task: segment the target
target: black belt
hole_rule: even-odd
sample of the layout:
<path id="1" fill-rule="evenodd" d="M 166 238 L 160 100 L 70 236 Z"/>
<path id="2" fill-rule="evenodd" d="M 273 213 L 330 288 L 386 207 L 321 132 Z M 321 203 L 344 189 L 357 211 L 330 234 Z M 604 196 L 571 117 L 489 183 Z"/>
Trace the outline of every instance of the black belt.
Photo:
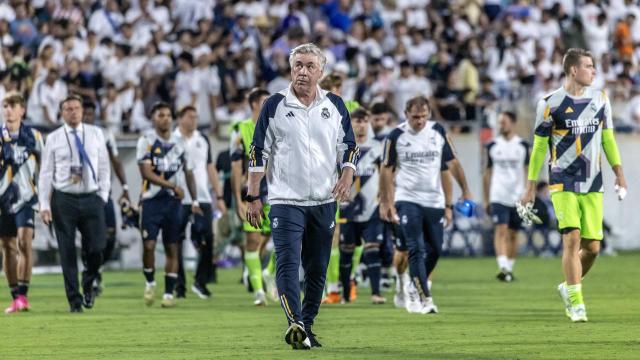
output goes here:
<path id="1" fill-rule="evenodd" d="M 57 190 L 54 190 L 54 194 L 56 194 L 70 197 L 77 198 L 84 198 L 92 196 L 97 195 L 97 191 L 93 192 L 85 193 L 73 193 L 65 192 Z"/>

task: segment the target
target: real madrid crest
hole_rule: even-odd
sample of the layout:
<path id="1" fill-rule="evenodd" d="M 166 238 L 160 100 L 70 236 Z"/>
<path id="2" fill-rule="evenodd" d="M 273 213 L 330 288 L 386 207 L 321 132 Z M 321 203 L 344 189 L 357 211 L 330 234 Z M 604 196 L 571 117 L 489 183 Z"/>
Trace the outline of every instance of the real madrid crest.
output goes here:
<path id="1" fill-rule="evenodd" d="M 323 119 L 328 119 L 330 117 L 330 113 L 328 109 L 328 107 L 327 109 L 326 107 L 322 109 L 321 115 Z"/>

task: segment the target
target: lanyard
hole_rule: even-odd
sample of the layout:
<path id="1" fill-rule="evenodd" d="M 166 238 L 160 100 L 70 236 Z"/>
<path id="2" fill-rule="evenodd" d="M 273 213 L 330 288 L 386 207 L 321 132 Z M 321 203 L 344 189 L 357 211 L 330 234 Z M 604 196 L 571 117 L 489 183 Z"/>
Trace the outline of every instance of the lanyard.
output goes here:
<path id="1" fill-rule="evenodd" d="M 66 140 L 70 151 L 71 163 L 73 163 L 73 153 L 72 146 L 69 139 L 68 134 L 68 133 L 65 128 L 64 134 L 65 133 Z M 82 143 L 84 147 L 85 141 L 85 136 L 86 130 L 83 130 L 82 133 Z M 80 163 L 80 151 L 81 150 L 77 149 L 78 153 L 78 160 Z M 88 159 L 89 161 L 91 160 L 89 159 Z"/>

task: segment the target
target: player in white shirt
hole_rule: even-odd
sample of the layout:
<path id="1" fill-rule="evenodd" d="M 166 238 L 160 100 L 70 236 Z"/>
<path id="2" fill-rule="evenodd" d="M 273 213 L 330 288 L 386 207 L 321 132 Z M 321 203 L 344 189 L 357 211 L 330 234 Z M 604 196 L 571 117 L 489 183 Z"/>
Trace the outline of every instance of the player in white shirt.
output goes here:
<path id="1" fill-rule="evenodd" d="M 216 208 L 222 213 L 227 212 L 223 197 L 223 192 L 215 166 L 212 160 L 211 147 L 208 137 L 197 130 L 198 114 L 195 108 L 191 106 L 187 106 L 178 113 L 178 127 L 173 131 L 173 136 L 185 143 L 186 155 L 193 164 L 193 172 L 196 190 L 196 196 L 195 200 L 187 193 L 182 200 L 181 229 L 180 243 L 178 245 L 178 256 L 179 266 L 176 290 L 178 298 L 185 297 L 186 285 L 182 255 L 183 245 L 187 225 L 191 222 L 191 241 L 199 253 L 194 282 L 191 288 L 202 300 L 210 297 L 211 293 L 206 286 L 208 280 L 213 270 L 212 258 L 213 254 L 213 230 L 212 225 L 213 213 L 211 188 L 215 189 L 216 199 Z M 187 188 L 186 178 L 183 173 L 178 173 L 178 186 Z M 202 210 L 202 215 L 191 211 L 193 205 L 199 206 Z"/>
<path id="2" fill-rule="evenodd" d="M 495 227 L 494 232 L 494 245 L 499 271 L 497 278 L 502 281 L 509 282 L 513 281 L 513 267 L 518 249 L 517 234 L 522 222 L 517 213 L 515 205 L 522 195 L 524 190 L 529 159 L 529 145 L 521 138 L 515 134 L 516 113 L 505 111 L 500 114 L 498 119 L 500 128 L 500 135 L 487 145 L 487 153 L 488 157 L 487 166 L 483 176 L 484 203 Z"/>
<path id="3" fill-rule="evenodd" d="M 404 303 L 408 312 L 425 314 L 437 312 L 437 308 L 433 302 L 428 284 L 428 279 L 436 265 L 442 248 L 445 222 L 450 223 L 452 219 L 452 186 L 449 174 L 449 169 L 463 189 L 469 189 L 444 129 L 439 123 L 428 120 L 431 114 L 431 108 L 427 99 L 421 95 L 408 100 L 405 109 L 406 123 L 402 124 L 391 132 L 385 141 L 382 165 L 380 171 L 380 216 L 382 220 L 397 224 L 401 235 L 396 245 L 398 262 L 407 261 L 402 259 L 408 250 L 409 265 L 411 280 L 406 276 L 398 263 L 399 282 L 410 287 L 412 282 L 417 291 L 399 291 L 397 296 L 409 295 L 408 299 L 393 299 L 396 304 Z M 464 197 L 470 197 L 467 190 Z"/>
<path id="4" fill-rule="evenodd" d="M 367 267 L 367 272 L 370 280 L 372 295 L 371 299 L 373 304 L 384 304 L 387 300 L 381 296 L 380 289 L 381 268 L 385 237 L 384 235 L 385 227 L 379 217 L 378 209 L 379 169 L 382 152 L 382 142 L 369 134 L 371 125 L 369 112 L 363 108 L 357 108 L 351 114 L 351 121 L 357 145 L 360 150 L 360 158 L 352 187 L 352 197 L 348 203 L 342 204 L 340 216 L 347 221 L 341 225 L 340 240 L 340 279 L 343 286 L 342 303 L 350 303 L 351 285 L 350 279 L 355 248 L 364 242 L 363 260 Z"/>

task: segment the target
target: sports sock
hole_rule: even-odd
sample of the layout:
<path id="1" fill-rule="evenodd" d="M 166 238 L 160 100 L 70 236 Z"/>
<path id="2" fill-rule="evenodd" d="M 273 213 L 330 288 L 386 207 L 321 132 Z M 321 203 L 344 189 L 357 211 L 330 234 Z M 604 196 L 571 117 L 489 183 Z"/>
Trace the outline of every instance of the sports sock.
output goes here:
<path id="1" fill-rule="evenodd" d="M 178 274 L 176 273 L 166 273 L 165 278 L 165 294 L 169 294 L 173 295 L 178 276 Z"/>
<path id="2" fill-rule="evenodd" d="M 262 278 L 262 268 L 259 253 L 258 251 L 245 251 L 244 256 L 245 266 L 247 267 L 249 275 L 249 280 L 254 291 L 254 292 L 263 289 Z"/>
<path id="3" fill-rule="evenodd" d="M 372 295 L 380 295 L 380 286 L 381 270 L 380 251 L 378 247 L 365 249 L 363 258 L 364 262 L 367 266 L 367 273 L 369 276 Z"/>
<path id="4" fill-rule="evenodd" d="M 513 272 L 513 268 L 515 261 L 515 259 L 508 258 L 507 261 L 507 269 L 509 272 Z"/>
<path id="5" fill-rule="evenodd" d="M 153 268 L 143 268 L 143 273 L 145 277 L 148 284 L 153 283 L 155 278 L 155 269 Z"/>
<path id="6" fill-rule="evenodd" d="M 583 305 L 584 305 L 583 295 L 582 294 L 582 288 L 581 284 L 569 285 L 567 283 L 566 287 L 570 302 L 572 306 Z"/>
<path id="7" fill-rule="evenodd" d="M 508 266 L 508 260 L 506 256 L 504 255 L 500 255 L 496 257 L 498 266 L 500 271 L 507 270 Z"/>
<path id="8" fill-rule="evenodd" d="M 11 296 L 13 300 L 15 300 L 19 294 L 18 293 L 18 289 L 16 284 L 11 284 L 10 286 L 9 284 Z"/>
<path id="9" fill-rule="evenodd" d="M 351 271 L 351 275 L 354 276 L 361 261 L 363 252 L 363 245 L 360 245 L 355 248 L 353 252 L 352 266 Z"/>
<path id="10" fill-rule="evenodd" d="M 26 297 L 28 292 L 29 286 L 29 282 L 27 281 L 19 281 L 17 287 L 17 291 L 18 295 L 21 295 Z"/>
<path id="11" fill-rule="evenodd" d="M 402 287 L 400 290 L 404 293 L 406 294 L 406 290 L 408 290 L 408 286 L 411 282 L 411 277 L 410 279 L 408 268 L 404 273 L 400 274 L 401 281 Z"/>
<path id="12" fill-rule="evenodd" d="M 429 280 L 428 279 L 427 284 L 429 291 L 431 291 L 432 286 L 432 282 L 433 281 Z"/>
<path id="13" fill-rule="evenodd" d="M 326 279 L 328 291 L 331 292 L 337 292 L 337 285 L 339 280 L 340 264 L 340 253 L 338 248 L 332 248 L 331 250 Z"/>
<path id="14" fill-rule="evenodd" d="M 266 270 L 269 274 L 274 275 L 276 270 L 276 258 L 275 251 L 272 251 L 270 255 L 268 264 L 267 265 Z"/>
<path id="15" fill-rule="evenodd" d="M 340 273 L 340 280 L 342 284 L 343 292 L 343 299 L 350 301 L 350 291 L 351 281 L 350 283 L 351 274 L 352 258 L 355 252 L 351 251 L 340 251 L 339 261 L 340 265 L 339 271 Z"/>

